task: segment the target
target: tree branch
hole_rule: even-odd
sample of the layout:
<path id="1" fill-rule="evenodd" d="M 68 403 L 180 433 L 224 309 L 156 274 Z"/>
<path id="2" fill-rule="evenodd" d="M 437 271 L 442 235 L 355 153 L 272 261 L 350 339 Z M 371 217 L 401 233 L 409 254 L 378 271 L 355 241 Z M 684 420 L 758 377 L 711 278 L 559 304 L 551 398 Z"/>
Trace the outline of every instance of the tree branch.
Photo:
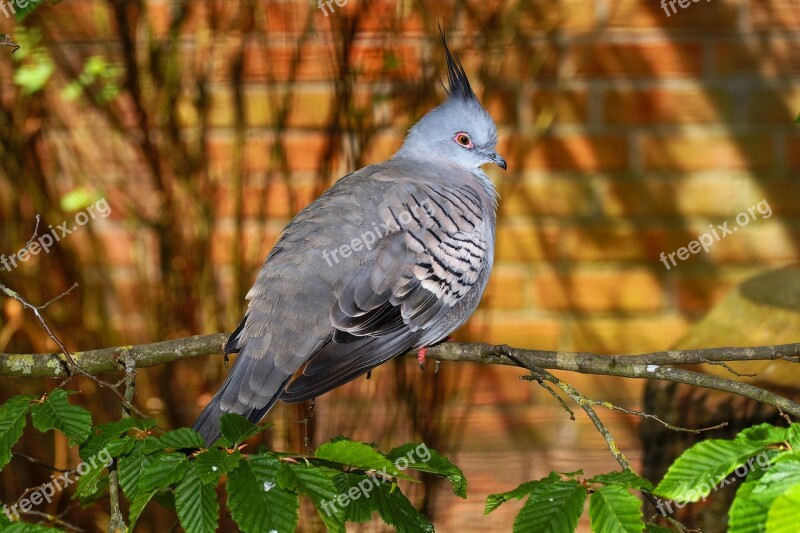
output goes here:
<path id="1" fill-rule="evenodd" d="M 512 360 L 501 356 L 508 352 L 524 364 L 544 369 L 568 371 L 589 374 L 661 380 L 686 384 L 723 391 L 753 399 L 800 419 L 800 404 L 751 384 L 674 367 L 671 365 L 698 364 L 712 364 L 722 361 L 785 360 L 800 363 L 800 343 L 742 348 L 732 347 L 677 351 L 666 351 L 627 356 L 623 355 L 601 355 L 584 352 L 560 352 L 520 349 L 484 344 L 443 343 L 428 350 L 427 357 L 440 361 L 455 361 L 520 366 Z M 124 370 L 123 360 L 130 358 L 139 369 L 184 359 L 221 353 L 228 334 L 219 333 L 205 336 L 195 336 L 136 346 L 124 346 L 72 353 L 73 360 L 88 373 L 97 374 Z M 66 366 L 63 354 L 0 354 L 0 377 L 66 377 Z M 406 355 L 416 358 L 416 351 Z"/>

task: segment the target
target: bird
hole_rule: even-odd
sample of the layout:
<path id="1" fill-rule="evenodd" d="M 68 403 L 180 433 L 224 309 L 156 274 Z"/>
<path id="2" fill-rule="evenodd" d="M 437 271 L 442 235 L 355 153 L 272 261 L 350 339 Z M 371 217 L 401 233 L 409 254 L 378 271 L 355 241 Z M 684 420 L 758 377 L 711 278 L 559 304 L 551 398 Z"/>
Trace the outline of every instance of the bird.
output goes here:
<path id="1" fill-rule="evenodd" d="M 446 339 L 474 313 L 487 286 L 494 259 L 498 191 L 481 167 L 493 163 L 506 171 L 507 163 L 497 152 L 497 127 L 473 90 L 461 61 L 450 52 L 444 32 L 440 30 L 447 66 L 447 97 L 411 127 L 397 152 L 391 158 L 344 176 L 294 217 L 281 234 L 246 297 L 249 303 L 244 317 L 223 348 L 226 354 L 239 353 L 224 383 L 193 424 L 209 445 L 220 437 L 220 417 L 226 413 L 237 413 L 257 424 L 279 399 L 290 404 L 313 399 L 370 371 L 382 363 L 411 350 L 423 350 Z"/>

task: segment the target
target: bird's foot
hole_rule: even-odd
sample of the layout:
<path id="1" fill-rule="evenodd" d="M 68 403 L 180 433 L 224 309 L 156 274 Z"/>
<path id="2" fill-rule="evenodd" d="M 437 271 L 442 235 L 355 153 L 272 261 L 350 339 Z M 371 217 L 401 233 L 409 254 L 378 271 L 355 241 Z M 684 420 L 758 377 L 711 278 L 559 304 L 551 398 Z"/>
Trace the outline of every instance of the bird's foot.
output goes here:
<path id="1" fill-rule="evenodd" d="M 426 347 L 422 347 L 418 349 L 418 352 L 417 359 L 420 369 L 420 370 L 424 371 L 425 369 L 426 356 L 428 348 Z"/>

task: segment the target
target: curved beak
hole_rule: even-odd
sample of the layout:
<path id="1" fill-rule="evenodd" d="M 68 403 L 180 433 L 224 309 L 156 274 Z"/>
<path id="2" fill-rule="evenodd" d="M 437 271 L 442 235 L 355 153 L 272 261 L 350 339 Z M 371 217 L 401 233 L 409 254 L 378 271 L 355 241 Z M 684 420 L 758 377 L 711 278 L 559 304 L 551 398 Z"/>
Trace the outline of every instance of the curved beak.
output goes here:
<path id="1" fill-rule="evenodd" d="M 496 164 L 505 171 L 507 168 L 507 164 L 503 157 L 501 157 L 496 151 L 492 151 L 487 154 L 488 161 L 492 162 Z"/>

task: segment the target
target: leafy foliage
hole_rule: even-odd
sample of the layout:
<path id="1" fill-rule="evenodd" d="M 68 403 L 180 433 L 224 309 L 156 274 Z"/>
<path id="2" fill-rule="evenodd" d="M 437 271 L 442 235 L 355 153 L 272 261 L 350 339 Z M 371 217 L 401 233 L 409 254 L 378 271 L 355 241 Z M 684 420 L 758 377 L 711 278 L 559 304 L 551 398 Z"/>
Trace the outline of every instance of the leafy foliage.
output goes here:
<path id="1" fill-rule="evenodd" d="M 552 472 L 545 478 L 527 482 L 508 492 L 490 495 L 486 500 L 485 515 L 492 512 L 507 501 L 528 498 L 515 520 L 514 531 L 547 531 L 565 533 L 575 531 L 589 493 L 589 518 L 592 531 L 600 533 L 664 533 L 674 530 L 644 521 L 640 500 L 630 490 L 644 491 L 671 501 L 657 500 L 659 509 L 671 509 L 671 502 L 694 502 L 707 497 L 715 490 L 732 482 L 732 474 L 744 480 L 737 492 L 729 513 L 729 529 L 730 533 L 781 532 L 797 531 L 797 509 L 800 505 L 800 424 L 783 427 L 762 424 L 743 430 L 732 440 L 712 439 L 697 443 L 675 460 L 657 487 L 629 470 L 605 473 L 580 481 L 581 472 L 561 473 Z"/>
<path id="2" fill-rule="evenodd" d="M 279 533 L 296 531 L 298 525 L 300 497 L 309 497 L 329 531 L 343 533 L 347 522 L 364 522 L 376 514 L 400 532 L 434 531 L 431 522 L 416 510 L 397 485 L 398 479 L 417 481 L 404 470 L 415 470 L 449 479 L 457 496 L 466 497 L 466 480 L 461 471 L 446 458 L 423 444 L 409 443 L 383 454 L 374 445 L 350 441 L 341 437 L 322 445 L 312 456 L 289 456 L 266 450 L 249 455 L 242 452 L 244 441 L 263 430 L 239 415 L 229 414 L 221 418 L 221 440 L 208 448 L 200 435 L 192 429 L 182 428 L 154 436 L 155 420 L 129 418 L 93 426 L 90 412 L 68 401 L 69 392 L 56 388 L 41 399 L 30 396 L 16 396 L 0 406 L 0 460 L 4 466 L 10 460 L 13 447 L 22 435 L 29 411 L 35 428 L 42 432 L 54 430 L 64 433 L 73 444 L 79 445 L 82 462 L 72 474 L 76 480 L 74 497 L 87 504 L 106 496 L 109 485 L 109 468 L 116 469 L 120 488 L 129 502 L 128 526 L 131 531 L 146 508 L 154 502 L 174 510 L 183 529 L 188 533 L 210 533 L 217 530 L 220 514 L 217 488 L 224 480 L 229 513 L 241 531 L 248 532 L 274 531 Z M 5 531 L 54 531 L 45 527 L 9 521 L 9 517 L 0 512 L 0 530 Z"/>

